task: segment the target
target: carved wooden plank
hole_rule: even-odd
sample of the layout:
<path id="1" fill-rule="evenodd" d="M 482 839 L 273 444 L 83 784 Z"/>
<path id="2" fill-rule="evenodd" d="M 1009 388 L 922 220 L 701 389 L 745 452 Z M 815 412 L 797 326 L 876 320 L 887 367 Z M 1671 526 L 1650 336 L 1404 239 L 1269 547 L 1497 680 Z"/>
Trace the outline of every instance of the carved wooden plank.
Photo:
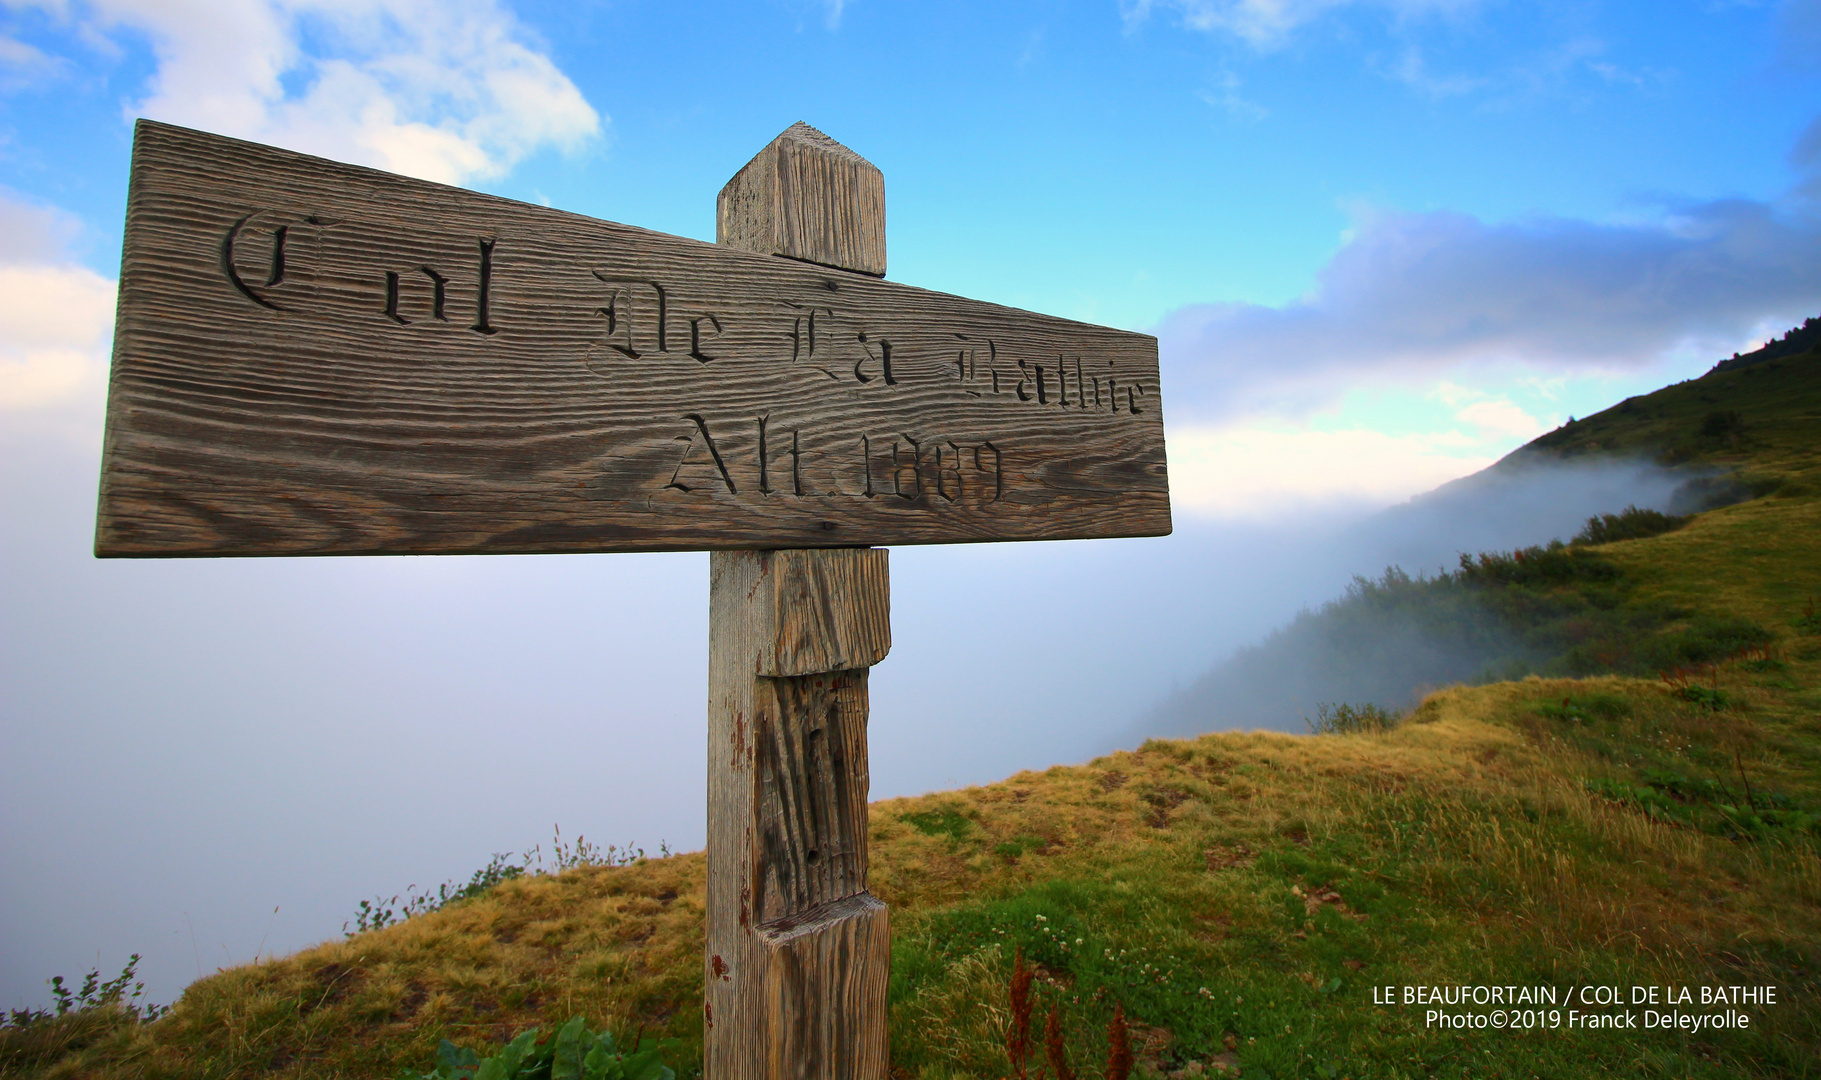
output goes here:
<path id="1" fill-rule="evenodd" d="M 469 553 L 845 546 L 1163 534 L 1170 526 L 1155 339 L 908 287 L 799 261 L 716 246 L 149 122 L 139 124 L 130 189 L 96 547 L 99 555 Z M 778 149 L 775 166 L 814 189 L 798 140 Z M 857 165 L 844 190 L 866 187 Z"/>
<path id="2" fill-rule="evenodd" d="M 866 892 L 867 791 L 867 670 L 861 669 L 767 677 L 759 673 L 760 662 L 800 636 L 779 613 L 793 608 L 835 612 L 850 608 L 885 613 L 886 551 L 716 551 L 711 557 L 708 864 L 704 1072 L 708 1080 L 796 1078 L 883 1080 L 886 1070 L 885 996 L 889 971 L 889 932 L 886 908 Z M 865 573 L 802 573 L 804 563 L 847 563 Z M 840 655 L 841 650 L 789 649 L 792 657 Z M 818 591 L 834 582 L 835 595 Z"/>

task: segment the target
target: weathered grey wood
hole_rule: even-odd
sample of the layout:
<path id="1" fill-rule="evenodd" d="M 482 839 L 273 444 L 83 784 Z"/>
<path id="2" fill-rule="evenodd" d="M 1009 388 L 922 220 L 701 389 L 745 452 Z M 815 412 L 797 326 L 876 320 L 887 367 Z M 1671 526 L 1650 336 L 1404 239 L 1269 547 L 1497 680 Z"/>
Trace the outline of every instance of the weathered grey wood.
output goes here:
<path id="1" fill-rule="evenodd" d="M 724 186 L 717 199 L 717 242 L 743 250 L 786 257 L 882 277 L 886 272 L 884 180 L 880 171 L 863 157 L 801 121 L 782 133 Z"/>
<path id="2" fill-rule="evenodd" d="M 796 219 L 784 232 L 796 259 L 735 250 L 144 121 L 138 126 L 131 179 L 96 545 L 101 556 L 529 552 L 845 546 L 1163 534 L 1170 526 L 1155 339 L 898 285 L 815 262 L 876 266 L 864 237 L 829 255 L 814 245 L 846 232 Z M 725 201 L 723 216 L 739 233 L 771 168 L 778 198 L 870 191 L 857 156 L 834 169 L 816 140 L 787 133 Z"/>
<path id="3" fill-rule="evenodd" d="M 755 663 L 758 674 L 777 677 L 870 667 L 882 660 L 890 648 L 889 587 L 886 550 L 825 549 L 776 551 L 772 554 L 773 603 L 768 612 L 772 625 L 762 639 L 772 643 L 762 649 Z"/>
<path id="4" fill-rule="evenodd" d="M 867 765 L 867 670 L 838 668 L 771 678 L 760 671 L 784 652 L 795 672 L 813 654 L 844 665 L 856 651 L 801 646 L 807 639 L 787 613 L 808 610 L 834 614 L 809 625 L 886 627 L 889 607 L 885 550 L 834 549 L 819 551 L 717 551 L 711 555 L 708 865 L 704 1069 L 707 1080 L 885 1080 L 887 1059 L 885 996 L 889 972 L 889 917 L 884 905 L 866 893 Z M 889 646 L 875 631 L 866 655 L 874 663 Z"/>
<path id="5" fill-rule="evenodd" d="M 889 928 L 887 907 L 867 893 L 832 902 L 799 924 L 768 929 L 763 934 L 767 1043 L 764 1075 L 783 1078 L 886 1078 L 889 1065 L 889 1043 L 886 1023 L 889 974 Z"/>
<path id="6" fill-rule="evenodd" d="M 708 1080 L 886 1080 L 888 1063 L 889 912 L 867 892 L 867 668 L 883 659 L 890 647 L 888 553 L 881 549 L 824 549 L 712 555 L 711 625 L 720 628 L 711 652 L 711 727 L 732 734 L 710 739 L 710 831 L 706 1001 L 724 1018 L 705 1032 L 705 1074 Z M 846 269 L 884 268 L 883 182 L 876 169 L 820 132 L 798 123 L 773 142 L 726 186 L 718 203 L 717 240 L 763 254 L 783 254 Z M 792 177 L 848 178 L 863 165 L 872 184 L 800 183 Z M 728 977 L 728 955 L 738 955 L 744 976 Z M 752 682 L 749 700 L 734 700 L 741 680 Z M 730 742 L 731 758 L 717 752 Z"/>

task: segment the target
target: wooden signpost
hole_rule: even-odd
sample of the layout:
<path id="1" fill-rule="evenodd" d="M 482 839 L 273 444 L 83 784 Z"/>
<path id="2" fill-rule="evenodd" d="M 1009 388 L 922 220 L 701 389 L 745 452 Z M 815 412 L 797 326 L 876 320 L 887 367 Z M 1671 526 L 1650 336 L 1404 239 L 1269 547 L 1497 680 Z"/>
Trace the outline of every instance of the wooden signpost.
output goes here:
<path id="1" fill-rule="evenodd" d="M 141 120 L 135 139 L 95 548 L 101 557 L 711 550 L 708 890 L 704 1068 L 708 1078 L 885 1078 L 888 910 L 867 892 L 867 672 L 890 648 L 887 551 L 870 545 L 1157 535 L 1171 529 L 1155 339 L 885 282 L 883 177 L 865 159 L 802 123 L 775 139 L 722 189 L 712 245 Z"/>

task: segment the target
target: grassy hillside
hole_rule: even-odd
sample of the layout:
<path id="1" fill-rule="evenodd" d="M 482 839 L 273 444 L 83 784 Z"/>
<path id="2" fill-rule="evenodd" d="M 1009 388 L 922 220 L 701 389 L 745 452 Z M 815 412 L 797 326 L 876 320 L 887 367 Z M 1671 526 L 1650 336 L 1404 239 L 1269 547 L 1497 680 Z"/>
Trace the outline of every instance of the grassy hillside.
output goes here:
<path id="1" fill-rule="evenodd" d="M 1730 619 L 1765 631 L 1755 648 L 1675 672 L 1520 680 L 1440 690 L 1400 723 L 1319 737 L 1226 733 L 1168 742 L 966 790 L 873 804 L 872 889 L 893 907 L 892 1048 L 894 1077 L 1007 1077 L 1008 987 L 1019 952 L 1034 966 L 1038 1028 L 1054 1006 L 1068 1059 L 1080 1076 L 1101 1077 L 1107 1025 L 1118 1006 L 1139 1038 L 1139 1075 L 1293 1077 L 1821 1076 L 1821 1066 L 1821 471 L 1821 361 L 1811 352 L 1718 373 L 1629 402 L 1546 435 L 1527 454 L 1645 453 L 1732 469 L 1761 497 L 1703 513 L 1671 532 L 1584 547 L 1627 582 L 1620 604 L 1668 614 L 1653 635 Z M 484 1050 L 533 1025 L 548 1031 L 577 1013 L 629 1040 L 673 1039 L 669 1058 L 686 1073 L 699 1054 L 703 860 L 696 854 L 517 879 L 410 921 L 199 981 L 155 1023 L 103 1007 L 0 1034 L 0 1076 L 91 1077 L 384 1077 L 431 1067 L 439 1038 Z M 1405 1005 L 1406 988 L 1529 987 L 1503 1029 L 1440 1026 L 1429 1009 L 1490 1025 L 1496 1005 Z M 1744 1028 L 1645 1030 L 1645 1011 L 1745 1016 Z M 1702 989 L 1775 986 L 1775 1002 L 1703 1007 Z M 1595 1026 L 1630 1013 L 1637 1031 Z M 1627 1005 L 1589 1004 L 1611 986 Z M 1629 1005 L 1635 986 L 1661 1003 Z"/>
<path id="2" fill-rule="evenodd" d="M 1741 469 L 1745 480 L 1759 491 L 1812 492 L 1821 480 L 1821 463 L 1816 452 L 1816 426 L 1821 423 L 1821 352 L 1813 349 L 1729 370 L 1721 370 L 1624 401 L 1600 413 L 1569 422 L 1512 455 L 1507 467 L 1541 455 L 1569 458 L 1581 455 L 1627 453 L 1655 458 L 1666 464 L 1701 463 Z"/>
<path id="3" fill-rule="evenodd" d="M 1604 516 L 1565 546 L 1544 545 L 1465 558 L 1454 572 L 1415 579 L 1394 567 L 1379 578 L 1357 578 L 1345 595 L 1294 620 L 1263 641 L 1220 662 L 1147 716 L 1147 732 L 1193 732 L 1240 722 L 1297 731 L 1318 700 L 1347 699 L 1403 710 L 1416 703 L 1424 687 L 1512 678 L 1620 673 L 1646 677 L 1770 644 L 1780 631 L 1753 606 L 1789 583 L 1758 579 L 1731 591 L 1726 578 L 1789 564 L 1785 554 L 1760 552 L 1758 533 L 1800 527 L 1787 513 L 1795 501 L 1818 492 L 1815 443 L 1821 424 L 1821 360 L 1814 352 L 1777 355 L 1631 400 L 1544 436 L 1483 473 L 1455 482 L 1434 496 L 1487 504 L 1519 487 L 1562 491 L 1561 481 L 1606 455 L 1671 463 L 1672 509 L 1681 514 L 1762 496 L 1741 514 L 1704 515 L 1687 524 L 1695 534 L 1661 545 L 1614 543 L 1684 526 L 1651 511 Z M 1666 591 L 1652 580 L 1662 570 L 1680 569 L 1701 585 L 1696 593 Z"/>

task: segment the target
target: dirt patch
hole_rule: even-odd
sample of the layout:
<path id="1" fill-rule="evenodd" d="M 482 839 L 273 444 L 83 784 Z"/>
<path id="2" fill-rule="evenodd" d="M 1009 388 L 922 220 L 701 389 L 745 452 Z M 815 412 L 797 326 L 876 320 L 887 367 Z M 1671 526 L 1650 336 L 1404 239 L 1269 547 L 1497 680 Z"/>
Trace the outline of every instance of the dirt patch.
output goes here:
<path id="1" fill-rule="evenodd" d="M 338 962 L 332 962 L 322 966 L 312 973 L 312 981 L 319 992 L 306 992 L 299 1004 L 298 1015 L 306 1015 L 318 1009 L 336 1004 L 348 996 L 359 982 L 360 972 L 356 967 Z"/>
<path id="2" fill-rule="evenodd" d="M 1291 892 L 1302 900 L 1307 914 L 1312 916 L 1325 906 L 1330 907 L 1343 916 L 1356 921 L 1363 921 L 1366 915 L 1352 912 L 1337 891 L 1330 885 L 1317 886 L 1305 891 L 1300 885 L 1292 885 Z"/>
<path id="3" fill-rule="evenodd" d="M 1160 829 L 1167 826 L 1171 811 L 1190 797 L 1188 792 L 1172 788 L 1161 788 L 1144 792 L 1143 799 L 1151 808 L 1145 819 L 1147 824 L 1154 828 Z"/>
<path id="4" fill-rule="evenodd" d="M 416 1015 L 428 998 L 428 993 L 422 984 L 412 979 L 407 985 L 407 992 L 394 1010 L 393 1015 L 396 1019 L 408 1019 Z"/>
<path id="5" fill-rule="evenodd" d="M 1207 869 L 1211 872 L 1248 866 L 1254 861 L 1256 854 L 1243 844 L 1220 845 L 1207 849 L 1204 853 Z"/>
<path id="6" fill-rule="evenodd" d="M 1133 1073 L 1139 1076 L 1163 1073 L 1162 1062 L 1174 1041 L 1173 1033 L 1166 1027 L 1131 1024 L 1129 1030 L 1132 1039 L 1136 1066 Z"/>

